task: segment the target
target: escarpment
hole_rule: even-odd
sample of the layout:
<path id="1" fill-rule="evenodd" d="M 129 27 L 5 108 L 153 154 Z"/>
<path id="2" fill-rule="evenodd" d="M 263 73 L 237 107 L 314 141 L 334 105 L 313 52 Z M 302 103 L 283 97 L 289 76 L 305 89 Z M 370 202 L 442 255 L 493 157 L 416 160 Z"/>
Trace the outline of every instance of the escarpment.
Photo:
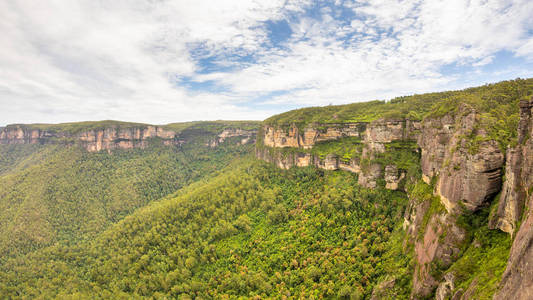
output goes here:
<path id="1" fill-rule="evenodd" d="M 301 129 L 296 126 L 291 126 L 287 128 L 282 128 L 271 126 L 263 126 L 263 142 L 265 146 L 272 147 L 292 147 L 308 149 L 313 147 L 317 143 L 319 142 L 332 140 L 344 137 L 360 137 L 363 132 L 366 125 L 365 123 L 347 123 L 343 124 L 329 124 L 320 128 L 321 124 L 312 124 L 311 126 Z"/>
<path id="2" fill-rule="evenodd" d="M 479 114 L 471 108 L 465 105 L 461 105 L 455 115 L 448 115 L 441 118 L 429 118 L 423 122 L 422 134 L 419 135 L 418 143 L 422 150 L 421 161 L 422 177 L 428 185 L 433 177 L 437 176 L 436 191 L 449 213 L 463 206 L 472 211 L 479 209 L 499 191 L 501 186 L 501 171 L 504 161 L 503 155 L 495 141 L 489 139 L 485 130 L 479 127 Z"/>
<path id="3" fill-rule="evenodd" d="M 222 130 L 218 133 L 204 130 L 188 129 L 178 131 L 167 129 L 162 126 L 146 125 L 141 124 L 124 126 L 112 124 L 99 126 L 94 129 L 89 128 L 85 129 L 83 128 L 75 130 L 62 130 L 60 124 L 52 129 L 34 128 L 30 125 L 9 125 L 0 129 L 0 144 L 52 144 L 57 143 L 78 144 L 90 152 L 97 152 L 103 150 L 145 148 L 149 144 L 151 140 L 158 139 L 163 144 L 169 146 L 179 146 L 201 136 L 212 137 L 212 141 L 206 144 L 214 148 L 226 140 L 232 138 L 236 138 L 240 144 L 253 143 L 255 139 L 256 130 L 245 130 L 238 128 L 230 128 Z"/>
<path id="4" fill-rule="evenodd" d="M 533 122 L 532 118 L 533 98 L 529 101 L 524 100 L 520 102 L 520 121 L 518 127 L 518 146 L 508 149 L 507 159 L 508 158 L 505 174 L 506 178 L 497 211 L 489 225 L 515 235 L 507 265 L 502 278 L 499 291 L 493 299 L 533 299 L 533 196 L 531 192 L 533 188 L 533 143 L 531 139 L 533 132 Z"/>
<path id="5" fill-rule="evenodd" d="M 302 128 L 292 124 L 278 125 L 267 124 L 260 129 L 256 151 L 257 157 L 283 168 L 314 166 L 329 170 L 342 170 L 357 173 L 359 177 L 358 184 L 368 188 L 382 188 L 405 191 L 410 200 L 404 215 L 404 228 L 407 237 L 406 242 L 413 244 L 415 264 L 412 280 L 412 298 L 417 299 L 434 295 L 439 299 L 471 299 L 477 283 L 473 281 L 468 289 L 457 289 L 456 274 L 451 269 L 470 243 L 478 243 L 461 222 L 480 211 L 487 211 L 489 206 L 494 203 L 494 209 L 487 224 L 482 225 L 509 233 L 514 238 L 507 266 L 494 299 L 533 299 L 533 293 L 533 197 L 533 142 L 530 137 L 533 132 L 532 115 L 533 99 L 520 101 L 520 118 L 518 128 L 518 145 L 502 150 L 500 145 L 482 124 L 482 113 L 469 104 L 461 104 L 453 111 L 443 114 L 429 114 L 421 121 L 414 121 L 408 118 L 383 118 L 370 122 L 327 124 L 311 123 Z M 411 167 L 393 158 L 399 153 L 412 155 L 420 174 L 411 175 Z M 425 198 L 420 198 L 419 192 L 413 192 L 413 186 L 423 186 L 427 191 Z M 352 151 L 338 151 L 344 146 L 343 141 L 352 139 Z"/>
<path id="6" fill-rule="evenodd" d="M 159 138 L 167 145 L 178 145 L 182 142 L 175 132 L 156 126 L 143 126 L 128 128 L 122 128 L 118 126 L 112 126 L 105 128 L 85 130 L 76 133 L 65 131 L 61 131 L 41 129 L 34 129 L 21 125 L 11 125 L 4 128 L 0 133 L 0 144 L 41 144 L 65 142 L 77 142 L 83 146 L 87 151 L 94 152 L 104 150 L 141 148 L 145 147 L 149 139 L 154 138 Z"/>
<path id="7" fill-rule="evenodd" d="M 258 130 L 245 130 L 238 128 L 232 128 L 230 129 L 225 129 L 209 142 L 207 145 L 211 147 L 216 147 L 220 144 L 225 142 L 225 141 L 233 138 L 237 138 L 238 142 L 243 145 L 246 144 L 254 143 L 257 131 Z"/>
<path id="8" fill-rule="evenodd" d="M 381 119 L 371 122 L 321 124 L 315 123 L 309 125 L 302 129 L 294 125 L 282 126 L 278 127 L 265 124 L 260 131 L 261 141 L 256 149 L 257 157 L 275 164 L 281 168 L 313 166 L 329 170 L 336 170 L 340 169 L 359 174 L 359 184 L 371 188 L 376 187 L 377 181 L 383 177 L 381 173 L 386 173 L 385 180 L 388 189 L 398 189 L 405 176 L 405 171 L 392 164 L 371 162 L 386 151 L 386 145 L 397 142 L 415 143 L 420 127 L 420 122 L 403 119 Z M 333 153 L 317 154 L 312 151 L 328 142 L 341 141 L 345 138 L 352 138 L 352 142 L 356 150 L 348 157 Z"/>

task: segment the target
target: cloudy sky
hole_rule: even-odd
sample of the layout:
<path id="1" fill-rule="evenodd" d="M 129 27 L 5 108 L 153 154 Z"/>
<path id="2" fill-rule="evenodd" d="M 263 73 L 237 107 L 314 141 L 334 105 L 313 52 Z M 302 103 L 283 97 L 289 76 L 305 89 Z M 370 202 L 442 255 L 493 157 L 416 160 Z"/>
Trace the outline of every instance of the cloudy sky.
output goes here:
<path id="1" fill-rule="evenodd" d="M 391 0 L 352 1 L 264 0 L 143 0 L 0 0 L 0 124 L 114 119 L 158 124 L 192 120 L 233 119 L 264 119 L 270 115 L 298 107 L 348 103 L 433 91 L 456 89 L 519 77 L 533 77 L 533 0 L 498 1 L 456 0 L 401 1 Z"/>

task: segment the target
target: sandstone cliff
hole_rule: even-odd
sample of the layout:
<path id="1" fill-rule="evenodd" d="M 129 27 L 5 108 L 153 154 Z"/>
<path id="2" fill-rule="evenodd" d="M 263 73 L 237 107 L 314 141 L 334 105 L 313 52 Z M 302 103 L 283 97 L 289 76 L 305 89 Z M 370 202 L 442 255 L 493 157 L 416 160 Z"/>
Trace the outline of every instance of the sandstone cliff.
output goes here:
<path id="1" fill-rule="evenodd" d="M 229 139 L 236 138 L 238 139 L 238 143 L 243 144 L 241 145 L 247 144 L 254 143 L 257 132 L 257 130 L 245 130 L 238 128 L 231 128 L 229 129 L 225 129 L 220 133 L 216 137 L 209 141 L 207 145 L 211 147 L 216 147 L 222 143 Z"/>
<path id="2" fill-rule="evenodd" d="M 424 118 L 423 122 L 413 122 L 407 119 L 382 119 L 368 123 L 326 124 L 312 124 L 302 129 L 295 126 L 264 126 L 260 137 L 264 142 L 256 147 L 257 156 L 282 168 L 311 165 L 330 170 L 341 169 L 359 174 L 359 185 L 374 189 L 382 178 L 386 189 L 405 189 L 410 199 L 404 218 L 404 225 L 409 241 L 413 245 L 416 264 L 413 276 L 412 299 L 425 298 L 436 291 L 436 298 L 471 299 L 470 291 L 452 293 L 454 287 L 454 273 L 444 273 L 462 254 L 464 243 L 470 241 L 468 232 L 458 224 L 458 218 L 489 206 L 501 191 L 497 211 L 492 215 L 488 226 L 515 235 L 508 264 L 495 299 L 533 299 L 533 215 L 530 208 L 533 204 L 533 142 L 530 138 L 533 130 L 532 119 L 533 100 L 520 102 L 520 122 L 518 128 L 518 146 L 508 149 L 504 155 L 499 146 L 480 125 L 481 115 L 471 106 L 464 104 L 451 113 Z M 406 171 L 395 164 L 383 164 L 382 159 L 392 144 L 399 141 L 416 143 L 420 157 L 419 164 L 422 179 L 428 187 L 432 196 L 426 199 L 418 199 L 398 183 L 413 178 L 406 178 Z M 323 141 L 335 141 L 347 137 L 361 137 L 362 152 L 349 161 L 341 160 L 335 155 L 317 156 L 308 151 Z M 439 203 L 443 208 L 427 216 L 433 203 Z"/>
<path id="3" fill-rule="evenodd" d="M 146 146 L 149 139 L 156 137 L 162 139 L 163 143 L 167 145 L 178 145 L 182 142 L 175 132 L 151 125 L 139 127 L 123 128 L 117 126 L 113 126 L 105 128 L 85 130 L 74 133 L 67 131 L 63 131 L 35 129 L 21 125 L 12 125 L 4 128 L 0 133 L 0 144 L 42 144 L 64 142 L 76 142 L 83 146 L 87 151 L 94 152 L 104 150 L 142 148 Z"/>
<path id="4" fill-rule="evenodd" d="M 490 225 L 512 234 L 516 233 L 511 249 L 510 256 L 500 286 L 500 290 L 493 299 L 533 299 L 533 197 L 531 193 L 533 186 L 533 142 L 531 138 L 533 133 L 533 121 L 532 117 L 533 97 L 530 101 L 520 101 L 520 121 L 518 129 L 518 145 L 514 148 L 508 150 L 506 172 L 506 179 L 497 212 Z M 516 227 L 521 223 L 520 228 Z"/>
<path id="5" fill-rule="evenodd" d="M 359 184 L 369 188 L 377 187 L 377 182 L 385 173 L 386 189 L 400 189 L 400 182 L 405 178 L 405 170 L 400 170 L 396 165 L 385 165 L 378 163 L 373 163 L 367 166 L 361 166 L 361 160 L 371 160 L 381 153 L 385 152 L 386 144 L 397 141 L 416 141 L 420 128 L 420 122 L 398 119 L 381 119 L 367 123 L 362 122 L 341 124 L 337 123 L 320 124 L 314 123 L 302 129 L 292 125 L 277 127 L 265 124 L 260 132 L 261 142 L 256 150 L 257 157 L 275 164 L 281 168 L 313 166 L 329 170 L 335 170 L 340 169 L 359 174 Z M 338 140 L 347 137 L 354 137 L 361 138 L 362 151 L 350 159 L 340 159 L 337 155 L 329 154 L 322 157 L 303 150 L 309 150 L 319 143 Z M 275 151 L 281 148 L 293 149 L 288 151 Z"/>
<path id="6" fill-rule="evenodd" d="M 419 137 L 418 143 L 421 148 L 421 167 L 424 180 L 429 183 L 434 176 L 438 176 L 436 191 L 449 213 L 461 206 L 471 210 L 476 210 L 487 203 L 500 189 L 501 183 L 501 171 L 504 161 L 503 155 L 499 149 L 496 142 L 488 139 L 487 134 L 484 130 L 478 128 L 479 120 L 478 112 L 463 104 L 455 115 L 449 115 L 439 118 L 431 118 L 424 121 L 422 131 Z M 474 137 L 481 141 L 476 145 L 472 145 Z"/>
<path id="7" fill-rule="evenodd" d="M 103 150 L 111 151 L 115 149 L 122 149 L 143 148 L 147 146 L 152 139 L 159 139 L 165 145 L 171 145 L 178 146 L 191 140 L 197 135 L 210 136 L 214 136 L 213 142 L 207 145 L 215 147 L 222 143 L 227 139 L 233 137 L 238 138 L 241 144 L 251 143 L 255 141 L 256 130 L 244 130 L 237 128 L 232 128 L 223 130 L 217 134 L 200 130 L 187 129 L 180 131 L 176 131 L 165 128 L 161 126 L 145 125 L 132 125 L 124 126 L 113 124 L 103 126 L 99 126 L 95 129 L 90 128 L 72 131 L 61 129 L 61 123 L 51 129 L 41 128 L 36 128 L 26 125 L 9 125 L 0 129 L 0 144 L 26 144 L 75 143 L 80 145 L 90 152 L 95 152 Z"/>

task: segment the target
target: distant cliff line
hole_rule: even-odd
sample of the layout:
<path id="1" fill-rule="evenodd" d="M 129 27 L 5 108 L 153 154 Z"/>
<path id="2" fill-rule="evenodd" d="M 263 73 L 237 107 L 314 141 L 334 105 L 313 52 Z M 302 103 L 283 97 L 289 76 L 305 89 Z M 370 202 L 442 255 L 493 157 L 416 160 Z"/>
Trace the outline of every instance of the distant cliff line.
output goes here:
<path id="1" fill-rule="evenodd" d="M 90 152 L 96 152 L 104 150 L 109 151 L 116 149 L 122 149 L 145 148 L 151 139 L 159 139 L 165 145 L 179 146 L 201 136 L 205 141 L 206 146 L 215 147 L 229 138 L 240 138 L 239 143 L 243 144 L 255 142 L 256 129 L 253 122 L 244 123 L 246 129 L 239 128 L 239 122 L 230 122 L 226 123 L 219 122 L 204 122 L 176 123 L 171 126 L 161 126 L 131 123 L 113 122 L 92 123 L 84 128 L 85 123 L 75 123 L 51 125 L 31 125 L 17 124 L 0 127 L 0 144 L 50 144 L 65 143 L 69 144 L 77 143 Z M 174 131 L 171 127 L 177 127 Z"/>

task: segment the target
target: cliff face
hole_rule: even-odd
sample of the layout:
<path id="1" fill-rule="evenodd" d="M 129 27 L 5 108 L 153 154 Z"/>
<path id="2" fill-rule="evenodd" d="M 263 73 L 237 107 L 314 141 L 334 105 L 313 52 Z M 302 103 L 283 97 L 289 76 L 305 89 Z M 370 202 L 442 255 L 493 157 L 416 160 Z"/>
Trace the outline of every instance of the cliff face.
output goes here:
<path id="1" fill-rule="evenodd" d="M 147 145 L 147 141 L 152 138 L 161 138 L 166 145 L 178 145 L 182 142 L 175 132 L 156 126 L 152 126 L 128 128 L 122 128 L 114 126 L 101 129 L 83 131 L 76 133 L 51 131 L 38 129 L 33 129 L 17 125 L 5 127 L 0 133 L 0 144 L 39 144 L 54 143 L 62 141 L 70 141 L 77 142 L 83 146 L 87 151 L 94 152 L 102 150 L 143 148 Z"/>
<path id="2" fill-rule="evenodd" d="M 407 180 L 405 170 L 401 170 L 397 165 L 382 165 L 380 161 L 373 159 L 388 151 L 390 143 L 401 141 L 415 142 L 419 149 L 422 179 L 433 188 L 433 195 L 444 209 L 427 217 L 431 201 L 417 199 L 408 193 L 410 201 L 404 216 L 404 228 L 414 248 L 416 262 L 413 277 L 412 298 L 428 297 L 438 286 L 437 297 L 443 298 L 449 297 L 469 299 L 469 292 L 452 294 L 454 282 L 453 273 L 441 274 L 461 256 L 462 246 L 467 240 L 468 234 L 458 223 L 458 217 L 476 211 L 491 204 L 501 190 L 497 211 L 491 216 L 488 226 L 516 235 L 511 250 L 509 261 L 498 292 L 494 299 L 533 299 L 533 214 L 531 210 L 533 203 L 533 142 L 530 138 L 533 130 L 533 100 L 520 102 L 520 121 L 518 129 L 518 146 L 507 149 L 505 156 L 497 144 L 480 125 L 480 114 L 470 106 L 462 105 L 453 113 L 427 118 L 422 122 L 412 122 L 408 120 L 380 120 L 365 124 L 351 123 L 342 128 L 339 124 L 315 124 L 302 130 L 293 126 L 285 130 L 269 126 L 263 127 L 264 148 L 257 147 L 257 156 L 284 168 L 313 165 L 330 170 L 342 169 L 359 174 L 359 185 L 374 189 L 380 179 L 384 179 L 386 189 L 399 189 L 401 180 Z M 350 136 L 361 137 L 363 146 L 361 155 L 346 163 L 331 154 L 322 159 L 303 150 L 313 148 L 318 141 L 333 140 Z M 283 153 L 275 149 L 290 146 L 294 151 Z M 360 164 L 362 160 L 371 161 L 364 166 Z M 505 182 L 502 181 L 505 168 Z M 517 227 L 522 219 L 521 227 Z"/>
<path id="3" fill-rule="evenodd" d="M 220 144 L 229 139 L 234 138 L 238 138 L 240 144 L 247 144 L 254 143 L 257 132 L 257 130 L 230 129 L 225 129 L 207 144 L 211 147 L 216 147 Z"/>
<path id="4" fill-rule="evenodd" d="M 359 184 L 369 188 L 377 187 L 377 180 L 383 178 L 385 172 L 386 189 L 399 189 L 400 181 L 404 179 L 405 173 L 394 165 L 383 165 L 375 163 L 365 167 L 361 167 L 361 160 L 370 159 L 381 153 L 385 153 L 385 145 L 395 141 L 415 141 L 419 133 L 420 123 L 407 120 L 386 120 L 382 119 L 367 123 L 325 124 L 313 124 L 303 129 L 293 126 L 282 128 L 266 125 L 262 129 L 262 146 L 256 149 L 256 157 L 275 164 L 281 168 L 313 166 L 329 170 L 336 170 L 340 169 L 359 174 Z M 359 137 L 363 146 L 361 153 L 348 161 L 342 160 L 334 154 L 329 154 L 322 159 L 317 155 L 303 151 L 281 152 L 274 149 L 283 148 L 312 149 L 318 142 L 332 141 L 340 139 L 345 137 Z"/>
<path id="5" fill-rule="evenodd" d="M 305 149 L 309 149 L 318 142 L 338 139 L 342 137 L 360 137 L 365 128 L 366 123 L 346 123 L 344 124 L 329 124 L 323 128 L 319 129 L 314 126 L 319 124 L 314 124 L 302 130 L 295 126 L 292 126 L 287 129 L 279 128 L 267 125 L 263 127 L 264 136 L 263 137 L 263 142 L 265 146 L 282 148 L 285 147 L 296 147 Z"/>
<path id="6" fill-rule="evenodd" d="M 461 207 L 474 211 L 486 204 L 501 188 L 501 171 L 504 161 L 503 155 L 495 141 L 487 139 L 487 133 L 482 129 L 478 129 L 479 117 L 475 111 L 467 106 L 463 105 L 459 109 L 455 116 L 447 115 L 441 118 L 435 118 L 423 121 L 422 133 L 419 137 L 418 143 L 421 148 L 421 167 L 424 181 L 429 184 L 433 176 L 438 176 L 436 191 L 449 213 Z M 474 137 L 481 140 L 477 145 L 472 145 Z"/>
<path id="7" fill-rule="evenodd" d="M 511 249 L 509 259 L 500 286 L 500 290 L 493 299 L 533 299 L 533 196 L 531 192 L 533 185 L 533 143 L 531 139 L 533 132 L 533 122 L 532 115 L 533 97 L 531 101 L 521 101 L 520 106 L 520 121 L 518 131 L 518 145 L 514 148 L 509 149 L 507 154 L 506 179 L 497 211 L 490 225 L 512 234 L 516 233 Z M 520 228 L 516 226 L 521 222 Z"/>
<path id="8" fill-rule="evenodd" d="M 190 134 L 183 134 L 157 126 L 152 125 L 123 128 L 119 126 L 111 126 L 99 129 L 93 129 L 83 130 L 74 133 L 67 131 L 47 130 L 31 128 L 23 125 L 10 125 L 0 129 L 0 144 L 38 144 L 61 143 L 76 143 L 80 145 L 90 152 L 94 152 L 105 150 L 142 148 L 146 147 L 151 139 L 159 138 L 164 145 L 173 145 L 178 146 L 191 140 Z M 233 137 L 241 137 L 240 144 L 254 143 L 256 130 L 227 129 L 216 135 L 210 146 L 215 147 L 222 143 L 227 139 Z"/>

